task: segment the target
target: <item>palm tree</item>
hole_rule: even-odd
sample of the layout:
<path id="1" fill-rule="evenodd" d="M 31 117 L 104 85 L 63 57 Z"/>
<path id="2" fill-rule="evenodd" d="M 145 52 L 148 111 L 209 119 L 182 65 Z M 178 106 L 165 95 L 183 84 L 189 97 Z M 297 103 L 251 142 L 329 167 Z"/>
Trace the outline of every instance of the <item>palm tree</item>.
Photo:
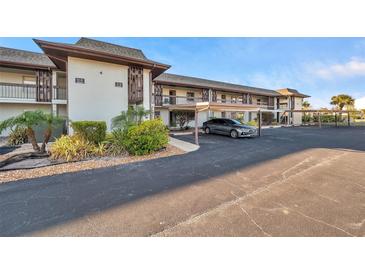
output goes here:
<path id="1" fill-rule="evenodd" d="M 353 106 L 356 100 L 349 95 L 345 94 L 340 94 L 336 96 L 332 96 L 330 104 L 335 105 L 341 112 L 345 106 Z M 342 114 L 340 111 L 339 116 L 340 122 L 342 119 Z"/>
<path id="2" fill-rule="evenodd" d="M 303 101 L 302 105 L 302 109 L 305 110 L 309 110 L 311 106 L 309 102 L 307 101 Z M 310 115 L 307 115 L 307 112 L 304 112 L 303 119 L 302 118 L 303 122 L 310 122 Z"/>
<path id="3" fill-rule="evenodd" d="M 44 113 L 44 118 L 43 116 L 44 121 L 46 124 L 46 128 L 44 133 L 44 137 L 40 151 L 43 153 L 46 152 L 46 146 L 48 143 L 52 135 L 52 132 L 55 127 L 56 126 L 63 122 L 63 119 L 57 116 L 55 116 L 52 114 Z"/>
<path id="4" fill-rule="evenodd" d="M 355 102 L 355 99 L 349 95 L 345 94 L 340 94 L 336 96 L 332 96 L 330 104 L 333 105 L 334 105 L 341 111 L 342 111 L 345 106 L 353 106 Z M 341 117 L 341 112 L 340 114 Z"/>
<path id="5" fill-rule="evenodd" d="M 130 106 L 127 111 L 123 111 L 117 116 L 113 118 L 112 119 L 111 127 L 114 129 L 123 129 L 121 130 L 127 129 L 132 126 L 137 124 L 137 125 L 141 123 L 143 118 L 150 114 L 150 110 L 145 110 L 143 106 L 138 106 L 134 108 Z"/>
<path id="6" fill-rule="evenodd" d="M 310 108 L 311 106 L 309 102 L 307 101 L 303 101 L 302 105 L 302 109 L 305 110 L 311 109 Z"/>
<path id="7" fill-rule="evenodd" d="M 0 123 L 0 133 L 8 128 L 12 128 L 17 126 L 26 128 L 28 139 L 31 143 L 34 151 L 39 152 L 45 152 L 46 145 L 48 142 L 52 134 L 52 130 L 55 123 L 61 121 L 61 119 L 50 114 L 47 114 L 40 110 L 34 111 L 26 111 L 21 114 L 17 116 L 11 117 L 5 120 Z M 45 122 L 47 125 L 46 130 L 45 130 L 43 143 L 41 149 L 37 142 L 34 130 L 34 127 Z"/>

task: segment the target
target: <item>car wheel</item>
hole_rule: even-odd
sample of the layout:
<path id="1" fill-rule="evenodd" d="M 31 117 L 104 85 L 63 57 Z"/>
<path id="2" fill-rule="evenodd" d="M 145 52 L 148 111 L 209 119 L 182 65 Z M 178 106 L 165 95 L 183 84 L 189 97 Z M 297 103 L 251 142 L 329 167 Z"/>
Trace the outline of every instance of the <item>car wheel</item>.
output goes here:
<path id="1" fill-rule="evenodd" d="M 236 130 L 232 130 L 230 133 L 230 136 L 233 138 L 237 138 L 238 136 L 238 132 Z"/>
<path id="2" fill-rule="evenodd" d="M 205 133 L 208 134 L 210 134 L 210 128 L 208 127 L 205 128 Z"/>

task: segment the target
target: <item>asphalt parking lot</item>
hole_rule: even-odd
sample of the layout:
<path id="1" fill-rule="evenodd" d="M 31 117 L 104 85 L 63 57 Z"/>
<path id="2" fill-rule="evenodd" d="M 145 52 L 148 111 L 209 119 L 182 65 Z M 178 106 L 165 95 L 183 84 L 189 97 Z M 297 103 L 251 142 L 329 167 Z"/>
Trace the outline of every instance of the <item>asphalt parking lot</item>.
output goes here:
<path id="1" fill-rule="evenodd" d="M 199 150 L 188 154 L 113 167 L 21 181 L 0 185 L 0 236 L 32 235 L 37 236 L 365 236 L 365 128 L 343 128 L 292 128 L 264 129 L 262 137 L 250 139 L 232 139 L 228 137 L 215 135 L 201 136 Z M 187 135 L 178 138 L 193 143 L 193 136 Z"/>

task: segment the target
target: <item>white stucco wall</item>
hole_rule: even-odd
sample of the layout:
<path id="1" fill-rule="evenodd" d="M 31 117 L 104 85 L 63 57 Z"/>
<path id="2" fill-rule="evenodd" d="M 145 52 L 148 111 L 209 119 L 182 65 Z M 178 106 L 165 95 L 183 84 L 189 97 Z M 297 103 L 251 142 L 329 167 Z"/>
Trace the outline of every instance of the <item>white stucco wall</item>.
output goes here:
<path id="1" fill-rule="evenodd" d="M 169 110 L 165 109 L 157 109 L 155 110 L 160 112 L 160 117 L 165 125 L 169 126 Z"/>
<path id="2" fill-rule="evenodd" d="M 302 113 L 293 113 L 293 124 L 296 125 L 301 125 L 302 123 Z M 295 100 L 295 104 L 294 109 L 299 110 L 303 109 L 302 108 L 302 105 L 303 99 L 299 97 L 295 97 L 294 102 Z"/>
<path id="3" fill-rule="evenodd" d="M 126 66 L 76 58 L 68 57 L 68 95 L 69 99 L 68 108 L 69 119 L 72 121 L 83 120 L 92 120 L 105 121 L 110 131 L 111 119 L 117 115 L 122 111 L 128 109 L 128 67 Z M 75 83 L 75 78 L 85 78 L 85 84 Z M 124 87 L 115 87 L 115 82 L 122 82 Z"/>
<path id="4" fill-rule="evenodd" d="M 0 71 L 0 82 L 11 83 L 19 84 L 23 84 L 23 81 L 24 77 L 31 77 L 35 79 L 35 73 L 31 71 L 27 72 L 28 71 L 20 71 L 19 69 L 19 72 L 12 72 Z"/>
<path id="5" fill-rule="evenodd" d="M 2 121 L 13 116 L 19 115 L 20 114 L 25 111 L 29 111 L 40 110 L 50 113 L 52 108 L 50 104 L 45 105 L 39 104 L 26 104 L 4 103 L 0 103 L 0 121 Z M 0 134 L 0 136 L 6 136 L 10 133 L 8 129 Z"/>

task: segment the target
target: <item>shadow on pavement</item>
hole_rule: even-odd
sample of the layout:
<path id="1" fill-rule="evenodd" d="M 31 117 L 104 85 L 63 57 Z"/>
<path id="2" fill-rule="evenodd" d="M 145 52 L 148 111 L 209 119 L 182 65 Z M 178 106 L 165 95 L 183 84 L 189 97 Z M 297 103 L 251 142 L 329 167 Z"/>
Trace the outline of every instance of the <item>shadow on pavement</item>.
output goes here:
<path id="1" fill-rule="evenodd" d="M 265 129 L 261 138 L 245 139 L 232 139 L 228 137 L 215 135 L 201 136 L 200 142 L 201 148 L 197 151 L 187 154 L 99 169 L 57 175 L 21 181 L 0 185 L 0 236 L 15 236 L 42 229 L 79 218 L 92 213 L 98 212 L 128 203 L 164 191 L 171 190 L 196 183 L 204 179 L 219 176 L 294 153 L 307 149 L 316 148 L 347 149 L 365 151 L 365 128 L 357 128 L 293 128 Z M 194 136 L 187 135 L 176 137 L 182 140 L 191 141 Z M 177 177 L 176 174 L 185 174 Z"/>

